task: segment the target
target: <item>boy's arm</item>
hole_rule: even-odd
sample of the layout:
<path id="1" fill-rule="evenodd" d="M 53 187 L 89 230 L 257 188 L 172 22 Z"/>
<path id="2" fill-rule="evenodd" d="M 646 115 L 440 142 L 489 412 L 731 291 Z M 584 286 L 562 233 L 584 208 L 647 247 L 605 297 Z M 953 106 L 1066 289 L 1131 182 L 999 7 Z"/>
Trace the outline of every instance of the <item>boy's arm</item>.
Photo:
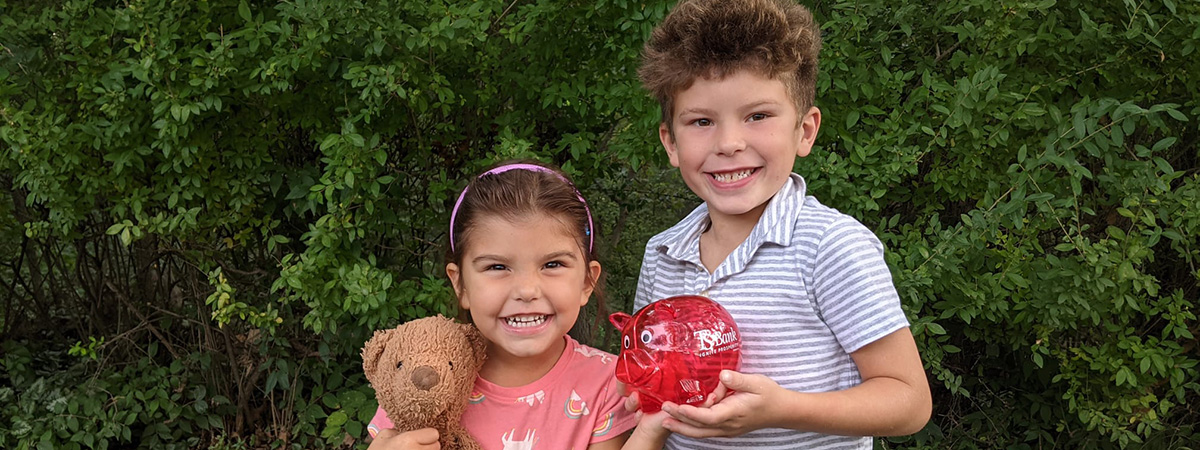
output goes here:
<path id="1" fill-rule="evenodd" d="M 778 427 L 832 434 L 858 436 L 902 435 L 919 431 L 928 420 L 932 409 L 929 388 L 917 348 L 906 322 L 883 255 L 883 246 L 872 233 L 858 222 L 848 218 L 830 225 L 824 232 L 815 260 L 812 281 L 813 295 L 826 323 L 843 347 L 854 348 L 850 355 L 861 375 L 862 383 L 845 390 L 820 393 L 803 393 L 784 389 L 767 377 L 730 372 L 723 385 L 736 392 L 707 409 L 672 405 L 665 406 L 678 421 L 668 421 L 665 425 L 669 430 L 696 437 L 740 435 L 759 428 Z M 876 335 L 878 329 L 895 330 L 882 336 Z"/>
<path id="2" fill-rule="evenodd" d="M 765 376 L 744 374 L 728 371 L 722 373 L 723 385 L 736 392 L 709 408 L 668 404 L 663 407 L 674 417 L 663 424 L 665 429 L 692 437 L 735 436 L 761 428 L 776 427 L 831 434 L 857 436 L 882 436 L 911 434 L 923 428 L 931 413 L 931 399 L 928 385 L 915 343 L 908 328 L 902 328 L 850 354 L 859 368 L 864 382 L 846 390 L 821 393 L 803 393 L 787 390 Z"/>

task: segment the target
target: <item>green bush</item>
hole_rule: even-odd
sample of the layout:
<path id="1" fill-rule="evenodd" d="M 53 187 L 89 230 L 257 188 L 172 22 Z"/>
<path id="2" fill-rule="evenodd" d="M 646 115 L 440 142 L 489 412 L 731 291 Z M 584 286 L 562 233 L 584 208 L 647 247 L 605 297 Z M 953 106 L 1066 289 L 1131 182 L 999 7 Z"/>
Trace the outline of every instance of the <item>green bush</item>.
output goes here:
<path id="1" fill-rule="evenodd" d="M 360 448 L 376 402 L 362 375 L 357 353 L 371 332 L 415 317 L 453 313 L 440 259 L 449 208 L 467 176 L 499 159 L 531 157 L 558 164 L 574 177 L 595 210 L 608 278 L 608 309 L 629 309 L 644 243 L 698 203 L 666 164 L 656 138 L 658 107 L 640 90 L 635 75 L 641 43 L 670 6 L 668 2 L 285 1 L 213 0 L 199 2 L 60 0 L 45 2 L 0 1 L 0 185 L 11 198 L 0 205 L 0 448 Z M 881 441 L 887 448 L 1176 448 L 1200 446 L 1196 299 L 1200 291 L 1199 64 L 1200 5 L 1195 2 L 981 1 L 943 2 L 836 0 L 813 3 L 825 39 L 817 97 L 824 119 L 816 150 L 796 165 L 816 197 L 862 220 L 880 236 L 935 390 L 935 417 L 921 434 Z M 576 331 L 599 347 L 613 348 L 598 311 L 589 309 Z"/>

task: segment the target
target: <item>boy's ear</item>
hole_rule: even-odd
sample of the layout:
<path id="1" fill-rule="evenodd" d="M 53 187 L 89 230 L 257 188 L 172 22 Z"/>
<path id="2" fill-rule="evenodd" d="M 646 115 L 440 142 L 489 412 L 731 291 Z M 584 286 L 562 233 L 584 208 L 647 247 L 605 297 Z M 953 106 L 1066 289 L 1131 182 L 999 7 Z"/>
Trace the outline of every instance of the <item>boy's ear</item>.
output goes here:
<path id="1" fill-rule="evenodd" d="M 797 157 L 804 157 L 809 155 L 818 133 L 821 121 L 821 112 L 816 106 L 812 106 L 800 117 L 797 126 Z"/>
<path id="2" fill-rule="evenodd" d="M 679 167 L 676 143 L 671 129 L 668 123 L 664 121 L 660 123 L 659 130 L 659 136 L 662 144 L 669 157 L 670 163 L 673 167 Z"/>

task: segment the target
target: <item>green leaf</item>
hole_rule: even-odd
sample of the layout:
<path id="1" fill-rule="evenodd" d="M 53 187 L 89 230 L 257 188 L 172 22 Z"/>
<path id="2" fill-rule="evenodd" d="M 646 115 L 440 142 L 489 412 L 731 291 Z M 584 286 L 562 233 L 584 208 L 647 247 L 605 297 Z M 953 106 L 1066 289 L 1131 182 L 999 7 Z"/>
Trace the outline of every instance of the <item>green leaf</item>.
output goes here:
<path id="1" fill-rule="evenodd" d="M 239 15 L 244 21 L 249 22 L 252 20 L 252 15 L 249 7 L 245 0 L 244 0 L 239 3 L 238 7 L 238 11 Z"/>
<path id="2" fill-rule="evenodd" d="M 326 422 L 326 427 L 340 427 L 347 422 L 348 418 L 347 414 L 343 410 L 339 410 L 332 413 L 327 417 Z"/>
<path id="3" fill-rule="evenodd" d="M 1073 126 L 1076 139 L 1081 141 L 1087 137 L 1087 131 L 1085 119 L 1086 119 L 1083 113 L 1076 112 L 1073 116 Z"/>
<path id="4" fill-rule="evenodd" d="M 934 322 L 929 322 L 925 324 L 927 330 L 929 330 L 932 334 L 937 335 L 946 335 L 946 330 L 942 326 Z"/>
<path id="5" fill-rule="evenodd" d="M 852 110 L 847 114 L 846 121 L 846 128 L 848 129 L 853 127 L 859 120 L 860 114 L 857 110 Z"/>

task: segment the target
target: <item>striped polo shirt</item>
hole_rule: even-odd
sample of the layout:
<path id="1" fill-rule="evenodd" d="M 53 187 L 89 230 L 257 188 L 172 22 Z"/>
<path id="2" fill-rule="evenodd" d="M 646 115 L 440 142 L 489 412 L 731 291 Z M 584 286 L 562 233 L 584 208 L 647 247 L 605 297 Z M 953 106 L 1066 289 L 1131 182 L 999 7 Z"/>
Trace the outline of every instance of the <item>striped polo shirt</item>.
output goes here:
<path id="1" fill-rule="evenodd" d="M 646 246 L 634 306 L 638 310 L 654 300 L 685 294 L 702 294 L 722 304 L 734 317 L 742 336 L 742 372 L 766 375 L 785 388 L 800 392 L 822 392 L 846 389 L 861 383 L 860 375 L 849 353 L 908 325 L 883 256 L 883 246 L 876 236 L 858 221 L 806 195 L 805 181 L 794 173 L 768 204 L 751 234 L 711 274 L 700 261 L 700 236 L 709 224 L 707 204 L 702 204 L 677 224 L 652 238 Z M 768 427 L 733 438 L 693 439 L 674 434 L 666 447 L 676 449 L 872 449 L 872 438 L 837 436 Z"/>

